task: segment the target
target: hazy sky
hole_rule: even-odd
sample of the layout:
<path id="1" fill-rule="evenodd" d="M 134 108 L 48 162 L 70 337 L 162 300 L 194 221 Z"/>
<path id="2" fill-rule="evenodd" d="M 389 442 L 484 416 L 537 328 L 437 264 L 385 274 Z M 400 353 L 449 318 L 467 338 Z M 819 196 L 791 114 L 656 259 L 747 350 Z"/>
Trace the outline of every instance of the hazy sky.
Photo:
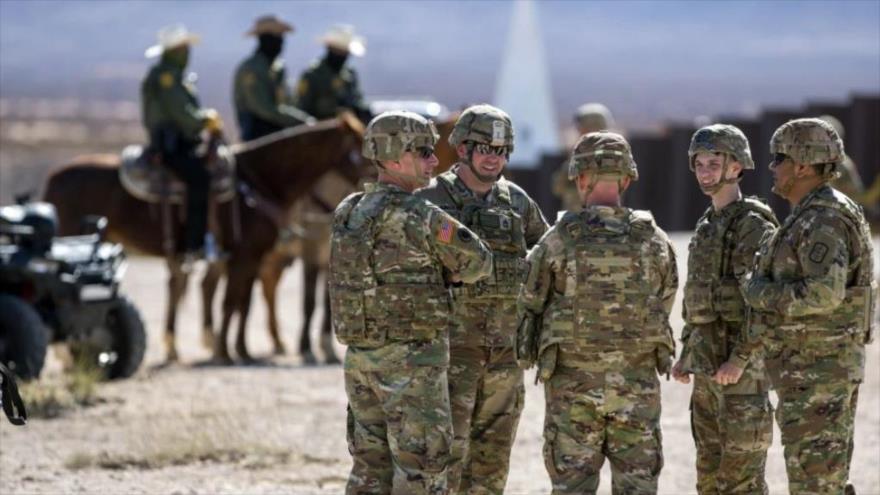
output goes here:
<path id="1" fill-rule="evenodd" d="M 368 95 L 430 95 L 451 106 L 491 99 L 506 40 L 511 5 L 506 2 L 421 2 L 385 1 L 257 2 L 13 1 L 0 1 L 0 96 L 68 95 L 136 99 L 139 81 L 148 66 L 142 51 L 153 42 L 158 27 L 181 21 L 204 38 L 194 52 L 191 67 L 201 75 L 198 84 L 205 104 L 223 109 L 229 108 L 231 76 L 236 64 L 252 50 L 253 41 L 242 36 L 256 16 L 273 11 L 293 23 L 297 30 L 288 40 L 284 56 L 292 79 L 322 50 L 315 40 L 332 22 L 352 22 L 368 39 L 367 57 L 354 61 Z M 755 1 L 538 2 L 537 7 L 558 117 L 567 119 L 576 104 L 594 100 L 606 102 L 625 126 L 642 127 L 668 119 L 685 119 L 701 114 L 754 112 L 766 105 L 799 105 L 810 99 L 844 100 L 852 91 L 880 93 L 880 1 Z"/>

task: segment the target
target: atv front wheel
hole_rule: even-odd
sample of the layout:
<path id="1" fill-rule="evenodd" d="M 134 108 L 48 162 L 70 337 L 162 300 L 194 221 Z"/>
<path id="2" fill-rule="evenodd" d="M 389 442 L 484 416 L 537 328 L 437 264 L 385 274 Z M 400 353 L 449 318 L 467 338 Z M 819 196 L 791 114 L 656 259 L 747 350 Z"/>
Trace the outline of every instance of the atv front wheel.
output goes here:
<path id="1" fill-rule="evenodd" d="M 90 367 L 96 367 L 101 370 L 105 378 L 110 380 L 130 377 L 137 371 L 144 357 L 146 345 L 146 337 L 143 322 L 138 311 L 128 299 L 120 297 L 113 308 L 108 313 L 104 325 L 91 329 L 85 339 L 70 343 L 70 348 L 75 361 Z"/>
<path id="2" fill-rule="evenodd" d="M 28 380 L 38 378 L 44 365 L 48 344 L 49 333 L 40 316 L 32 306 L 19 298 L 8 294 L 0 294 L 0 361 L 16 374 L 22 380 Z"/>

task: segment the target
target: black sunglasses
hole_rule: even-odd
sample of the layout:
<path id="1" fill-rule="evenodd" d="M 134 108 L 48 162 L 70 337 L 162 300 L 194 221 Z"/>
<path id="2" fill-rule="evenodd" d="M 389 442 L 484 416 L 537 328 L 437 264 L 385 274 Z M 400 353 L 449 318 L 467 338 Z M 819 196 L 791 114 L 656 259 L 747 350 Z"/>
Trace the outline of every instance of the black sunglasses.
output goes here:
<path id="1" fill-rule="evenodd" d="M 772 163 L 775 167 L 780 165 L 790 158 L 788 155 L 781 153 L 775 153 Z"/>
<path id="2" fill-rule="evenodd" d="M 412 152 L 418 156 L 422 159 L 429 159 L 434 153 L 434 147 L 419 147 L 412 151 Z"/>
<path id="3" fill-rule="evenodd" d="M 494 146 L 487 144 L 478 143 L 474 145 L 474 150 L 481 154 L 486 155 L 508 156 L 510 152 L 509 151 L 509 147 L 505 146 Z"/>

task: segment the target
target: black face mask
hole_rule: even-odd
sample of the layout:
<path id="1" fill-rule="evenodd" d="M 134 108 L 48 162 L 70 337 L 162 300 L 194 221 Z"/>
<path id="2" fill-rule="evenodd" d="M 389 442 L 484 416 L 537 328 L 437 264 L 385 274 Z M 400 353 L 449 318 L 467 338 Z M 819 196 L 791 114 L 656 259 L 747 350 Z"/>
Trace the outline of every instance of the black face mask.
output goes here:
<path id="1" fill-rule="evenodd" d="M 164 51 L 162 55 L 163 61 L 181 69 L 185 68 L 188 64 L 189 56 L 189 47 L 185 45 L 179 47 Z"/>
<path id="2" fill-rule="evenodd" d="M 270 34 L 263 34 L 259 36 L 259 42 L 258 51 L 266 56 L 269 60 L 273 60 L 279 56 L 283 48 L 283 37 Z"/>
<path id="3" fill-rule="evenodd" d="M 337 72 L 340 71 L 343 66 L 347 60 L 349 53 L 343 51 L 328 49 L 327 54 L 325 58 L 329 66 Z"/>

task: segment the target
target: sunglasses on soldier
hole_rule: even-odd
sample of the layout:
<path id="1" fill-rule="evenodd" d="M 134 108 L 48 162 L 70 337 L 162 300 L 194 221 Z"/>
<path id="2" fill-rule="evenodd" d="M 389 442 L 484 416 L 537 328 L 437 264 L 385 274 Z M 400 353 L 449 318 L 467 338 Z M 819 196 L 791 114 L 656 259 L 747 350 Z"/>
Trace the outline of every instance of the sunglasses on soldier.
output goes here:
<path id="1" fill-rule="evenodd" d="M 477 152 L 483 155 L 493 155 L 507 157 L 510 152 L 509 147 L 505 146 L 494 146 L 487 144 L 479 143 L 475 143 L 473 149 Z"/>
<path id="2" fill-rule="evenodd" d="M 773 159 L 771 163 L 771 167 L 776 167 L 781 165 L 787 160 L 790 158 L 788 155 L 781 153 L 775 153 Z"/>
<path id="3" fill-rule="evenodd" d="M 429 159 L 434 153 L 434 148 L 426 146 L 424 147 L 418 147 L 411 151 L 416 155 L 422 159 Z"/>

